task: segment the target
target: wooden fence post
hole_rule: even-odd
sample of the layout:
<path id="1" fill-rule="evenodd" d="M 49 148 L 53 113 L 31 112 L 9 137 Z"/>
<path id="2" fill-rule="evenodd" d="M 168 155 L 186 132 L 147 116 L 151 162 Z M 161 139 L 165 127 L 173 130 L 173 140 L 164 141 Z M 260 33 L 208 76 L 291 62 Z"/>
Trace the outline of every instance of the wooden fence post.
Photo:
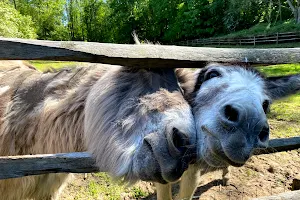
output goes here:
<path id="1" fill-rule="evenodd" d="M 255 47 L 256 45 L 256 37 L 254 35 L 254 41 L 253 42 Z"/>
<path id="2" fill-rule="evenodd" d="M 276 38 L 276 44 L 278 44 L 279 40 L 279 33 L 277 31 Z"/>

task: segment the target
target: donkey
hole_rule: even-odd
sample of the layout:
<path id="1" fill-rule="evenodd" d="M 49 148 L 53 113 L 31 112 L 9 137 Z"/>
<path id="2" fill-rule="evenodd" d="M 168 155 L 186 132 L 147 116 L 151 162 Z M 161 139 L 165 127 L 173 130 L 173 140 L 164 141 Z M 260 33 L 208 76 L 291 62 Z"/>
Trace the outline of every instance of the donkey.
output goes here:
<path id="1" fill-rule="evenodd" d="M 269 126 L 267 120 L 266 114 L 269 110 L 272 101 L 295 93 L 300 90 L 300 75 L 267 78 L 253 68 L 236 65 L 227 65 L 214 63 L 194 72 L 190 70 L 178 71 L 177 76 L 185 93 L 185 97 L 190 103 L 194 115 L 197 133 L 198 158 L 195 164 L 190 165 L 187 171 L 185 171 L 181 179 L 178 199 L 183 200 L 191 199 L 193 194 L 199 183 L 201 174 L 219 169 L 223 169 L 223 176 L 228 172 L 227 167 L 230 165 L 238 167 L 243 165 L 250 157 L 254 149 L 267 147 L 269 138 Z M 171 184 L 157 184 L 157 195 L 159 200 L 168 200 L 172 199 L 171 190 Z"/>
<path id="2" fill-rule="evenodd" d="M 92 154 L 100 171 L 107 172 L 115 177 L 131 183 L 141 180 L 163 183 L 173 182 L 179 179 L 188 166 L 188 163 L 196 158 L 196 131 L 193 117 L 190 106 L 183 96 L 173 69 L 136 69 L 119 66 L 90 64 L 89 66 L 77 68 L 72 70 L 66 69 L 53 73 L 42 73 L 19 62 L 7 61 L 0 64 L 0 156 L 87 151 Z M 57 199 L 70 175 L 61 173 L 59 174 L 50 174 L 10 179 L 0 181 L 0 199 L 10 200 L 29 199 Z"/>

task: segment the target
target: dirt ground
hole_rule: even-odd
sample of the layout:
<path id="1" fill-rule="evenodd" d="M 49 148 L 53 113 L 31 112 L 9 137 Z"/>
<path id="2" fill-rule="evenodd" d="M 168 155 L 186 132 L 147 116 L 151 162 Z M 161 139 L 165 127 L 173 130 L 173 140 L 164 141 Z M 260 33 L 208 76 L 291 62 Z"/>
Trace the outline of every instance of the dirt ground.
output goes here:
<path id="1" fill-rule="evenodd" d="M 272 195 L 291 190 L 291 185 L 293 178 L 299 175 L 300 171 L 300 150 L 295 151 L 283 152 L 266 155 L 254 156 L 245 166 L 238 168 L 230 167 L 230 171 L 229 180 L 226 186 L 222 186 L 222 172 L 218 171 L 206 174 L 202 177 L 202 181 L 192 199 L 211 200 L 245 200 L 257 197 Z M 152 184 L 141 182 L 136 185 L 139 189 L 138 193 L 142 193 L 142 195 L 133 195 L 129 187 L 126 191 L 126 187 L 122 188 L 125 192 L 121 192 L 119 196 L 112 196 L 104 191 L 105 194 L 98 194 L 97 197 L 91 197 L 84 194 L 84 190 L 88 188 L 90 180 L 94 181 L 99 177 L 89 174 L 86 179 L 82 175 L 75 175 L 75 179 L 68 185 L 61 199 L 65 200 L 76 199 L 143 199 L 152 200 L 156 199 L 155 188 Z M 174 198 L 178 190 L 178 186 L 175 185 L 173 190 Z M 104 184 L 103 186 L 108 188 L 107 181 L 102 183 L 98 179 L 97 184 Z M 115 192 L 110 189 L 109 193 Z M 115 191 L 116 195 L 120 191 Z"/>
<path id="2" fill-rule="evenodd" d="M 273 195 L 287 191 L 291 189 L 291 185 L 293 178 L 299 175 L 300 169 L 300 151 L 292 151 L 288 152 L 284 152 L 267 155 L 254 156 L 245 166 L 238 168 L 230 167 L 230 176 L 227 186 L 221 186 L 222 182 L 220 172 L 208 174 L 203 178 L 203 182 L 197 190 L 194 199 L 209 200 L 221 200 L 225 199 L 240 200 L 245 200 L 257 197 Z"/>

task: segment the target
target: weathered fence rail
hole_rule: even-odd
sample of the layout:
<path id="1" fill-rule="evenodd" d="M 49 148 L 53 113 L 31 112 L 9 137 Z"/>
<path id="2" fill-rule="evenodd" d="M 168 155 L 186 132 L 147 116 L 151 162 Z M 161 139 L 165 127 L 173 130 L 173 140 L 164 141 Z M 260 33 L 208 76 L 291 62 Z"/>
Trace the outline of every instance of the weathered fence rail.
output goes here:
<path id="1" fill-rule="evenodd" d="M 98 172 L 97 167 L 95 167 L 94 162 L 90 154 L 83 152 L 78 152 L 74 153 L 53 154 L 39 155 L 12 156 L 4 157 L 0 157 L 0 179 L 14 178 L 32 175 L 36 175 L 50 173 L 83 173 Z M 267 154 L 277 152 L 292 150 L 300 148 L 300 137 L 294 137 L 292 138 L 276 139 L 270 140 L 269 148 L 263 149 L 258 149 L 253 153 L 256 155 Z"/>
<path id="2" fill-rule="evenodd" d="M 137 45 L 113 44 L 86 42 L 70 42 L 48 41 L 17 39 L 0 38 L 0 60 L 46 60 L 69 61 L 76 61 L 89 62 L 120 65 L 132 67 L 153 68 L 165 68 L 169 67 L 186 68 L 198 68 L 203 67 L 206 62 L 225 62 L 238 63 L 246 61 L 251 64 L 267 64 L 290 63 L 300 63 L 300 48 L 270 49 L 253 49 L 223 48 L 191 47 L 170 46 L 160 45 Z"/>
<path id="3" fill-rule="evenodd" d="M 214 46 L 227 45 L 250 45 L 254 46 L 262 44 L 276 44 L 290 42 L 300 42 L 300 32 L 287 32 L 285 33 L 279 33 L 264 35 L 259 35 L 246 37 L 224 38 L 216 38 L 198 39 L 183 41 L 175 43 L 176 45 L 189 46 L 201 46 L 210 45 Z"/>
<path id="4" fill-rule="evenodd" d="M 81 152 L 75 152 L 73 153 L 49 154 L 33 155 L 11 156 L 4 157 L 0 157 L 0 179 L 4 179 L 13 178 L 31 175 L 36 175 L 50 173 L 70 172 L 73 173 L 85 173 L 96 172 L 99 170 L 95 166 L 94 161 L 89 153 Z"/>

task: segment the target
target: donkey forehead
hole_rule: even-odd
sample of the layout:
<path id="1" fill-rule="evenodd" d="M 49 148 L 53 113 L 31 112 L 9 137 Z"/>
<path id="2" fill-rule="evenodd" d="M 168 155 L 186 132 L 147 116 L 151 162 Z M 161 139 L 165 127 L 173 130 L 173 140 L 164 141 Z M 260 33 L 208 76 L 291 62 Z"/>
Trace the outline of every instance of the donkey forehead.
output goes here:
<path id="1" fill-rule="evenodd" d="M 226 90 L 224 90 L 231 93 L 231 94 L 235 93 L 240 95 L 241 93 L 246 92 L 253 95 L 260 97 L 263 99 L 267 96 L 264 89 L 265 85 L 264 80 L 259 73 L 253 70 L 242 67 L 236 66 L 212 66 L 207 69 L 207 72 L 214 70 L 216 70 L 222 75 L 219 77 L 206 82 L 203 84 L 204 88 L 208 89 L 212 87 L 220 87 L 221 85 L 225 86 Z"/>
<path id="2" fill-rule="evenodd" d="M 189 108 L 188 104 L 185 100 L 182 95 L 179 91 L 170 92 L 164 89 L 160 89 L 160 90 L 154 93 L 145 95 L 139 99 L 140 105 L 141 106 L 147 110 L 147 112 L 154 112 L 152 111 L 164 112 L 171 109 L 175 109 L 177 110 Z"/>

